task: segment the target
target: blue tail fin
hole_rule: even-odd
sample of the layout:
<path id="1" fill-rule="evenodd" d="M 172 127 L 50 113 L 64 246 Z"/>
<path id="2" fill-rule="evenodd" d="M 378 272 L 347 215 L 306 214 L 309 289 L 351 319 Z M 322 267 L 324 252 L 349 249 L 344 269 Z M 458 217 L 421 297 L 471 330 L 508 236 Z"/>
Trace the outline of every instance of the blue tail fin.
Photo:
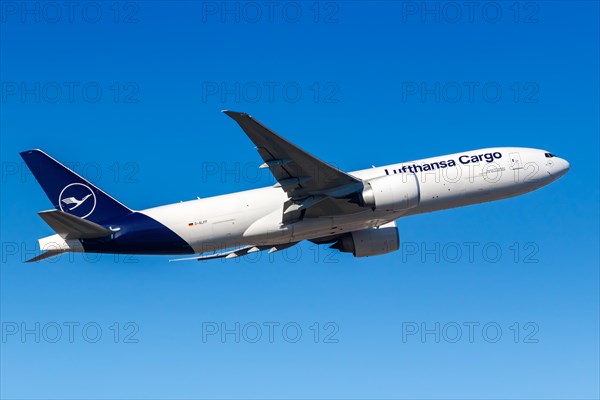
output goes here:
<path id="1" fill-rule="evenodd" d="M 100 223 L 127 215 L 133 211 L 98 188 L 42 151 L 37 149 L 19 153 L 56 209 L 96 223 Z"/>

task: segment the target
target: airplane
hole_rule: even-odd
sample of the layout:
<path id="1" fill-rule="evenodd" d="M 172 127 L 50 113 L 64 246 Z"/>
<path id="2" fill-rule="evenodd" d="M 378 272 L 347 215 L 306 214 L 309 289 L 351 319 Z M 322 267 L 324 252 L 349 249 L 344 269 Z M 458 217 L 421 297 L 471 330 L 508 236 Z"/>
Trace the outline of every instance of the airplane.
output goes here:
<path id="1" fill-rule="evenodd" d="M 530 192 L 555 181 L 570 170 L 569 162 L 545 150 L 517 147 L 489 148 L 365 169 L 348 173 L 322 161 L 277 134 L 244 112 L 222 111 L 239 125 L 256 147 L 264 163 L 259 167 L 269 169 L 276 181 L 275 185 L 251 190 L 165 205 L 142 210 L 131 209 L 39 149 L 19 153 L 55 208 L 39 213 L 40 217 L 57 233 L 38 240 L 41 253 L 27 262 L 35 262 L 69 252 L 162 255 L 194 255 L 171 261 L 235 258 L 259 251 L 280 251 L 303 241 L 329 245 L 334 249 L 360 257 L 385 254 L 400 249 L 400 238 L 396 221 L 402 217 L 508 198 Z"/>

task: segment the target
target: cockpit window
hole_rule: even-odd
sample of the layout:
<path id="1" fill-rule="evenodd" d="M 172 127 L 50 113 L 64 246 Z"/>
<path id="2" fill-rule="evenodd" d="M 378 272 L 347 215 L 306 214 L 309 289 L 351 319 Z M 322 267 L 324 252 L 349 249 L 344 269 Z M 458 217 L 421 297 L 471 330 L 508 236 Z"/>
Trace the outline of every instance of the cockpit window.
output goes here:
<path id="1" fill-rule="evenodd" d="M 556 157 L 554 154 L 550 153 L 545 153 L 545 157 L 547 158 L 551 158 Z"/>

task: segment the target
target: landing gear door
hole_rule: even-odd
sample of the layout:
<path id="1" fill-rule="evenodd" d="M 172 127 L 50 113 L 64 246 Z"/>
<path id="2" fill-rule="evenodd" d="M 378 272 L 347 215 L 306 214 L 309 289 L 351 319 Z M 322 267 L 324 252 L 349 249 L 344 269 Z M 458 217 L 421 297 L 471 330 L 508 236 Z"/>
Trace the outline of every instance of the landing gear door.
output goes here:
<path id="1" fill-rule="evenodd" d="M 523 167 L 520 154 L 517 152 L 513 153 L 510 153 L 509 155 L 511 162 L 510 167 L 513 171 L 514 170 L 522 169 Z"/>

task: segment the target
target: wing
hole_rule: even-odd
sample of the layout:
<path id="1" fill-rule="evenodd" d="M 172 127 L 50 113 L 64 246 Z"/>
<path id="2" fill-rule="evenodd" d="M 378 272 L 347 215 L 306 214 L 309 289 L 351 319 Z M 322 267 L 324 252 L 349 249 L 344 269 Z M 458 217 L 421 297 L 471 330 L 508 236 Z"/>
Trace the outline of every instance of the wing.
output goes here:
<path id="1" fill-rule="evenodd" d="M 213 259 L 224 258 L 233 258 L 237 257 L 244 256 L 251 253 L 262 251 L 269 249 L 269 254 L 278 251 L 280 251 L 293 246 L 299 242 L 292 242 L 277 245 L 259 246 L 250 245 L 217 253 L 210 254 L 193 257 L 175 259 L 169 260 L 170 262 L 181 261 L 187 261 L 194 260 L 201 261 Z"/>
<path id="2" fill-rule="evenodd" d="M 362 186 L 362 181 L 322 161 L 296 146 L 269 129 L 245 113 L 230 111 L 223 112 L 236 121 L 256 146 L 258 151 L 264 162 L 261 168 L 269 168 L 283 190 L 287 192 L 292 200 L 304 199 L 311 196 L 330 195 L 337 195 L 342 192 L 353 192 Z"/>
<path id="3" fill-rule="evenodd" d="M 303 212 L 302 216 L 311 217 L 328 216 L 363 211 L 357 204 L 349 203 L 350 195 L 362 189 L 364 185 L 362 181 L 322 161 L 283 138 L 245 113 L 224 110 L 224 113 L 236 121 L 255 145 L 264 162 L 260 168 L 269 168 L 281 187 L 289 196 L 290 200 L 286 206 L 284 221 L 295 219 Z"/>
<path id="4" fill-rule="evenodd" d="M 69 204 L 77 204 L 78 202 L 74 197 L 70 197 L 62 200 L 62 202 L 68 205 Z"/>

